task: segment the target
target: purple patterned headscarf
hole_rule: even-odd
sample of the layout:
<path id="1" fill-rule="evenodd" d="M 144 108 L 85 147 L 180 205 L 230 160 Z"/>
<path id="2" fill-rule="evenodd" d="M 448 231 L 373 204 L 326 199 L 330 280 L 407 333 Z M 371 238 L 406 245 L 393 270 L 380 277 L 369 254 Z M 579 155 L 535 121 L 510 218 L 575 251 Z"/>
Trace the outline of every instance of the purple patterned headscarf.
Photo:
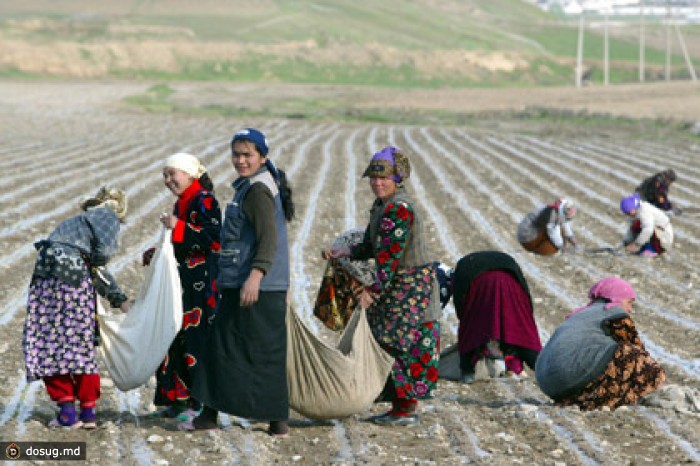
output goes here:
<path id="1" fill-rule="evenodd" d="M 401 153 L 395 146 L 388 146 L 374 154 L 368 166 L 364 172 L 363 177 L 377 178 L 382 177 L 390 178 L 397 183 L 400 183 L 409 177 L 410 173 L 410 165 L 406 156 Z"/>

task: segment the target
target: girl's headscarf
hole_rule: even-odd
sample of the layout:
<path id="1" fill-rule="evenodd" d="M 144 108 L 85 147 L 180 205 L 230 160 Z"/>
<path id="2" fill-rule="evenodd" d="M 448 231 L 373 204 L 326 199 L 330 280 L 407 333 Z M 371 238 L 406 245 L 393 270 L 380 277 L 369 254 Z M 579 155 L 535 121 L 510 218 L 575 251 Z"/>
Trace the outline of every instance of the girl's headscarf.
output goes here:
<path id="1" fill-rule="evenodd" d="M 606 311 L 612 307 L 620 305 L 623 300 L 628 299 L 636 299 L 636 295 L 634 290 L 628 282 L 618 277 L 611 276 L 603 279 L 594 284 L 589 290 L 588 295 L 590 302 L 586 305 L 576 309 L 566 316 L 566 318 L 588 307 L 598 300 L 603 299 L 609 302 L 605 306 Z"/>
<path id="2" fill-rule="evenodd" d="M 199 159 L 193 155 L 182 152 L 171 155 L 167 158 L 165 163 L 165 167 L 178 169 L 188 174 L 194 178 L 199 179 L 206 171 L 206 169 Z"/>

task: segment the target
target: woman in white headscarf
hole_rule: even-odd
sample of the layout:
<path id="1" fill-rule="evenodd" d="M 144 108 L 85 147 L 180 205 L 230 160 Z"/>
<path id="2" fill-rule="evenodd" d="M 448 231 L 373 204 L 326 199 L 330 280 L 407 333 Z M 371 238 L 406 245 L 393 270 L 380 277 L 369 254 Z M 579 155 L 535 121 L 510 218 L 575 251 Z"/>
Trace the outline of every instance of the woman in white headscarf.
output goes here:
<path id="1" fill-rule="evenodd" d="M 557 201 L 528 213 L 518 226 L 517 235 L 518 240 L 525 249 L 531 252 L 542 255 L 553 255 L 560 251 L 567 252 L 570 246 L 576 248 L 577 242 L 573 233 L 572 220 L 576 214 L 576 208 L 570 200 L 564 199 L 558 199 Z"/>
<path id="2" fill-rule="evenodd" d="M 206 344 L 208 323 L 213 318 L 217 300 L 216 282 L 220 245 L 221 211 L 213 192 L 213 184 L 201 162 L 195 156 L 185 153 L 177 153 L 167 158 L 163 170 L 164 184 L 178 198 L 171 214 L 161 214 L 160 221 L 164 227 L 172 230 L 172 240 L 183 292 L 183 321 L 182 328 L 169 349 L 165 359 L 156 374 L 157 383 L 154 404 L 168 407 L 159 414 L 165 417 L 175 417 L 187 421 L 196 415 L 201 407 L 199 402 L 191 397 L 190 390 L 195 373 L 201 364 L 200 356 Z M 148 265 L 153 254 L 153 248 L 144 253 L 144 265 Z"/>

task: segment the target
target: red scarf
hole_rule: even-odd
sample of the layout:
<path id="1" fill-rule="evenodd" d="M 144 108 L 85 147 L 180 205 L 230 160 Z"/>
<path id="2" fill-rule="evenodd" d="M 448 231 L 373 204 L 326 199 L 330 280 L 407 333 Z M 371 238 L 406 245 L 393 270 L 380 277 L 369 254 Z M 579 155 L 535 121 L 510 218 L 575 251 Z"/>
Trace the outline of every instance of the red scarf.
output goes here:
<path id="1" fill-rule="evenodd" d="M 187 218 L 186 215 L 194 198 L 202 189 L 198 179 L 194 179 L 191 185 L 179 196 L 177 201 L 175 205 L 176 216 L 181 220 L 187 222 Z"/>

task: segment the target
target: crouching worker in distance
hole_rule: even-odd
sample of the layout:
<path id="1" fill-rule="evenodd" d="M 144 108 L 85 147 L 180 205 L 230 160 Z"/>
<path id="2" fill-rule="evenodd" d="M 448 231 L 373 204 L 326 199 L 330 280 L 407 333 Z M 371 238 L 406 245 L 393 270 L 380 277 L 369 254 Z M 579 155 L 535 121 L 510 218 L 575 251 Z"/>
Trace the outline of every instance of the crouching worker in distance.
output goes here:
<path id="1" fill-rule="evenodd" d="M 577 245 L 572 226 L 572 220 L 576 214 L 576 208 L 570 200 L 560 199 L 554 203 L 537 209 L 527 214 L 518 226 L 517 233 L 518 240 L 525 249 L 531 252 L 542 255 L 553 255 L 560 251 L 565 252 L 575 251 Z"/>
<path id="2" fill-rule="evenodd" d="M 672 246 L 674 237 L 673 230 L 669 217 L 660 209 L 641 199 L 636 193 L 622 199 L 620 203 L 621 211 L 630 218 L 629 227 L 622 241 L 623 245 L 628 252 L 648 257 L 654 257 L 668 251 Z"/>
<path id="3" fill-rule="evenodd" d="M 669 200 L 669 190 L 671 185 L 677 178 L 675 171 L 671 169 L 668 169 L 657 173 L 646 179 L 634 190 L 639 194 L 641 198 L 663 211 L 670 212 L 680 215 L 683 212 Z"/>

